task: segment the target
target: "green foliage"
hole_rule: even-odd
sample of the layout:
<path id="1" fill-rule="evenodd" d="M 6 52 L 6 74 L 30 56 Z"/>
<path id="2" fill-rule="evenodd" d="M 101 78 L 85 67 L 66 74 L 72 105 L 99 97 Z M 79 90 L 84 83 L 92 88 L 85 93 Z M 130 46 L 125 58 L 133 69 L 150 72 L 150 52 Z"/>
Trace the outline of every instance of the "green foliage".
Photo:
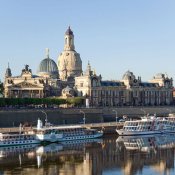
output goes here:
<path id="1" fill-rule="evenodd" d="M 66 99 L 66 103 L 69 104 L 73 105 L 74 106 L 79 106 L 83 105 L 84 99 L 81 97 L 74 97 Z"/>
<path id="2" fill-rule="evenodd" d="M 66 102 L 66 100 L 65 99 L 55 98 L 0 98 L 0 107 L 9 106 L 14 106 L 18 107 L 23 106 L 34 105 L 32 106 L 37 105 L 42 105 L 46 106 L 55 105 L 65 104 Z"/>
<path id="3" fill-rule="evenodd" d="M 0 94 L 3 94 L 4 92 L 3 82 L 2 84 L 0 81 Z"/>
<path id="4" fill-rule="evenodd" d="M 81 97 L 75 97 L 73 98 L 64 99 L 60 98 L 0 98 L 0 107 L 9 106 L 19 107 L 26 106 L 33 106 L 37 105 L 48 106 L 58 105 L 58 106 L 62 104 L 66 104 L 74 106 L 79 106 L 83 105 L 84 101 L 85 100 Z"/>

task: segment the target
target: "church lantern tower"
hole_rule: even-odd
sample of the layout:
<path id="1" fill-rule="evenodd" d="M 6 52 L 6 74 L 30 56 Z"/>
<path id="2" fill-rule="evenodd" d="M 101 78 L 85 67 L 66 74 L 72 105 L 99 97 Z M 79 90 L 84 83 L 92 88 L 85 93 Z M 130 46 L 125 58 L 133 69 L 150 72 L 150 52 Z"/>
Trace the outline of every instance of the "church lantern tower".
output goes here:
<path id="1" fill-rule="evenodd" d="M 69 26 L 67 30 L 65 33 L 64 40 L 65 38 L 64 48 L 63 52 L 58 56 L 58 68 L 60 76 L 60 79 L 65 81 L 71 78 L 73 79 L 77 76 L 80 76 L 82 72 L 82 61 L 80 57 L 80 54 L 75 51 L 74 40 L 74 36 L 73 32 Z"/>

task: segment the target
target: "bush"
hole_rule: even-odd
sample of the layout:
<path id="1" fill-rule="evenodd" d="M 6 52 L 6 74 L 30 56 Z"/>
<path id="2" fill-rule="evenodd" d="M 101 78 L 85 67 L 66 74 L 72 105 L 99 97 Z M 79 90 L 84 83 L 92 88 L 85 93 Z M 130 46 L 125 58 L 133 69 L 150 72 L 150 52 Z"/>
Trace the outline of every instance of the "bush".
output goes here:
<path id="1" fill-rule="evenodd" d="M 66 99 L 66 103 L 69 104 L 70 104 L 74 106 L 82 106 L 84 103 L 84 98 L 80 97 L 72 97 L 74 98 L 70 98 Z"/>
<path id="2" fill-rule="evenodd" d="M 11 106 L 15 107 L 17 106 L 21 106 L 36 105 L 56 105 L 65 104 L 66 102 L 66 100 L 65 99 L 55 98 L 0 98 L 0 107 Z"/>

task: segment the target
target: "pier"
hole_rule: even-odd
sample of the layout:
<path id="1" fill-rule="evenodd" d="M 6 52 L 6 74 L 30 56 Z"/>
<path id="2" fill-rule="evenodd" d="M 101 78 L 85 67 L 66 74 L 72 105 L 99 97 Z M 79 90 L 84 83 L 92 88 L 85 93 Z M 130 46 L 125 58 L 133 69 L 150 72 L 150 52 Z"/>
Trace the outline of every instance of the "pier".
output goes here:
<path id="1" fill-rule="evenodd" d="M 110 133 L 113 134 L 111 133 L 115 134 L 116 133 L 116 129 L 122 128 L 124 123 L 125 122 L 106 122 L 104 123 L 98 123 L 82 124 L 77 124 L 80 126 L 93 129 L 102 130 L 103 130 L 104 134 L 108 134 Z M 20 131 L 19 127 L 9 127 L 7 128 L 0 128 L 0 133 L 11 132 L 20 132 Z M 30 127 L 26 127 L 22 129 L 25 131 L 26 131 L 32 128 Z M 58 125 L 61 126 L 67 126 L 65 125 Z M 71 125 L 66 125 L 69 126 Z"/>

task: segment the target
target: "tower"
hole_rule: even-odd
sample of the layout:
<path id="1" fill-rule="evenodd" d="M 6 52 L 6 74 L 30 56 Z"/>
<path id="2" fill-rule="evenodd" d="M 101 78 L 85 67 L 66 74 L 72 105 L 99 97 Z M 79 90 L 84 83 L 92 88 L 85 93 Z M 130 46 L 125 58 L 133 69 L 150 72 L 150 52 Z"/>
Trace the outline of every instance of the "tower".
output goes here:
<path id="1" fill-rule="evenodd" d="M 5 78 L 11 77 L 12 75 L 11 70 L 9 66 L 9 62 L 8 64 L 8 68 L 6 69 Z"/>
<path id="2" fill-rule="evenodd" d="M 75 49 L 74 42 L 74 35 L 71 29 L 70 30 L 70 25 L 65 34 L 65 39 L 64 50 L 66 51 L 70 51 Z"/>
<path id="3" fill-rule="evenodd" d="M 76 76 L 80 76 L 82 72 L 82 62 L 80 56 L 80 54 L 75 51 L 74 40 L 74 36 L 73 32 L 69 26 L 65 33 L 64 40 L 65 40 L 64 45 L 64 49 L 60 55 L 58 57 L 58 68 L 61 80 L 70 80 L 75 78 Z"/>

